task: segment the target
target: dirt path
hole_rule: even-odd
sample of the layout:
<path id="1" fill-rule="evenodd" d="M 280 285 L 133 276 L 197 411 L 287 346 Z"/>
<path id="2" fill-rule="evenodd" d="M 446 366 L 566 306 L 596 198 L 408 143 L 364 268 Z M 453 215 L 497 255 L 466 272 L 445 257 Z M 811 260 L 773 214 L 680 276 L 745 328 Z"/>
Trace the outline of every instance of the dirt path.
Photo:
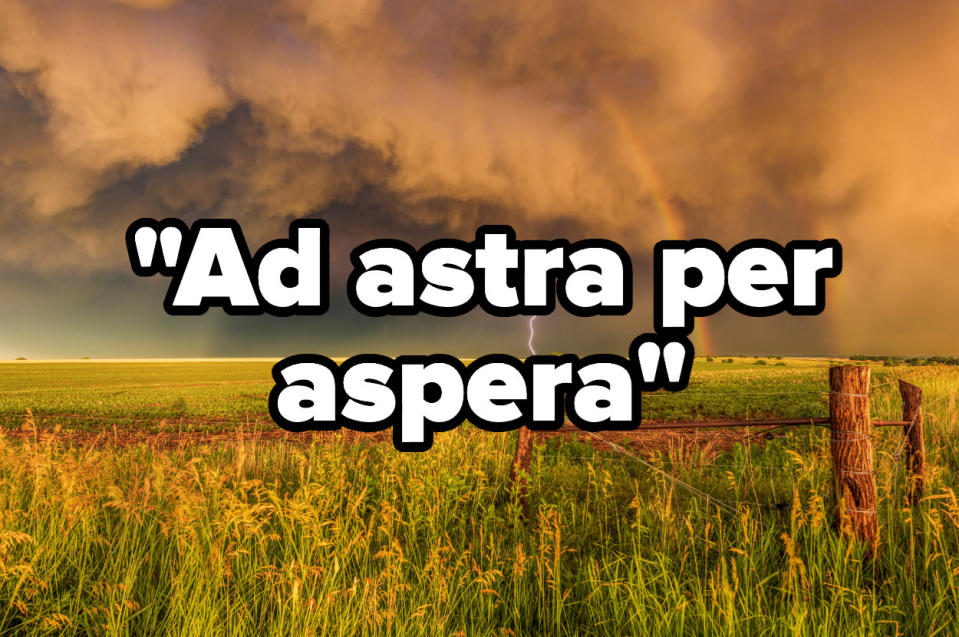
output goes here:
<path id="1" fill-rule="evenodd" d="M 149 432 L 129 427 L 117 427 L 109 430 L 92 431 L 72 430 L 34 430 L 27 429 L 5 430 L 0 435 L 9 440 L 42 444 L 52 443 L 84 447 L 124 447 L 143 445 L 164 449 L 173 449 L 205 444 L 222 444 L 226 445 L 257 442 L 272 443 L 286 443 L 307 446 L 313 442 L 330 443 L 336 441 L 377 443 L 390 441 L 390 431 L 369 434 L 344 430 L 333 432 L 311 432 L 293 433 L 277 428 L 258 431 L 231 431 L 211 432 L 199 431 Z"/>
<path id="2" fill-rule="evenodd" d="M 357 432 L 345 429 L 334 431 L 312 431 L 293 433 L 265 424 L 263 429 L 224 431 L 203 431 L 189 430 L 150 432 L 137 427 L 121 426 L 97 431 L 27 427 L 0 431 L 0 437 L 24 443 L 51 444 L 79 447 L 124 447 L 143 445 L 161 449 L 180 449 L 198 445 L 233 445 L 243 443 L 277 443 L 307 446 L 314 443 L 390 444 L 392 437 L 390 430 L 372 433 Z M 766 433 L 750 430 L 729 428 L 704 430 L 601 432 L 603 438 L 634 451 L 648 454 L 660 451 L 681 451 L 694 448 L 703 453 L 714 453 L 731 449 L 737 443 L 746 439 L 761 444 L 770 437 L 781 433 Z M 590 444 L 599 451 L 614 451 L 609 445 L 579 430 L 566 428 L 556 432 L 536 432 L 536 443 L 543 444 L 558 437 Z"/>

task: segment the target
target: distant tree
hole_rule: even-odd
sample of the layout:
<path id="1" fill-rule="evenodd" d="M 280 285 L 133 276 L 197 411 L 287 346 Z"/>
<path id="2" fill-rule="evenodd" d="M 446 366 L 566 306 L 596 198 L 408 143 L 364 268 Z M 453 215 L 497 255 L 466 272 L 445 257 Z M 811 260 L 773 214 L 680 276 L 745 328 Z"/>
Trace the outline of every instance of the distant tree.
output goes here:
<path id="1" fill-rule="evenodd" d="M 766 361 L 762 359 L 759 359 L 754 362 L 755 365 L 767 365 L 767 361 Z"/>
<path id="2" fill-rule="evenodd" d="M 775 366 L 786 366 L 788 365 L 784 362 L 780 361 L 780 362 L 775 363 Z"/>
<path id="3" fill-rule="evenodd" d="M 730 364 L 734 362 L 735 361 L 731 358 L 727 358 L 722 361 L 724 363 Z"/>
<path id="4" fill-rule="evenodd" d="M 714 362 L 714 358 L 710 356 L 706 358 L 707 363 L 708 362 Z"/>
<path id="5" fill-rule="evenodd" d="M 18 357 L 15 359 L 19 361 L 28 360 L 25 357 Z"/>

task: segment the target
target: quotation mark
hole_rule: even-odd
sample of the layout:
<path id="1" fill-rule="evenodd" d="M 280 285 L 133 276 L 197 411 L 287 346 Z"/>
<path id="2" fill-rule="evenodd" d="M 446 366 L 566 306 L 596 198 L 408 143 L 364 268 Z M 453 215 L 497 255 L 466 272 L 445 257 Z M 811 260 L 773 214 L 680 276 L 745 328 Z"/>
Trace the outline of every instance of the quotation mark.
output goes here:
<path id="1" fill-rule="evenodd" d="M 170 219 L 157 222 L 149 219 L 141 219 L 127 230 L 127 245 L 132 267 L 135 273 L 141 276 L 148 276 L 159 273 L 169 275 L 175 270 L 179 260 L 184 235 L 187 230 L 184 224 L 178 220 Z"/>
<path id="2" fill-rule="evenodd" d="M 684 372 L 688 373 L 688 368 L 691 364 L 693 354 L 691 345 L 686 340 L 680 341 L 669 341 L 662 344 L 655 339 L 647 338 L 638 344 L 635 350 L 635 358 L 638 362 L 643 382 L 648 385 L 658 384 L 662 381 L 663 386 L 678 385 L 685 377 Z"/>

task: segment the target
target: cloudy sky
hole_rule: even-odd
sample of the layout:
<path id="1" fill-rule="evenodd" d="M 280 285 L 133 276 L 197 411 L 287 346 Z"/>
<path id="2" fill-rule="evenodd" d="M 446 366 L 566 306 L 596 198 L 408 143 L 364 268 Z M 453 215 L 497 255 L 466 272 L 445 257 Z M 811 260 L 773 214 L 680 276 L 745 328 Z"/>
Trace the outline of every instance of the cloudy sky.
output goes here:
<path id="1" fill-rule="evenodd" d="M 527 320 L 470 315 L 453 319 L 418 317 L 367 319 L 349 307 L 342 293 L 351 248 L 377 236 L 400 237 L 416 244 L 441 236 L 468 237 L 483 223 L 512 223 L 522 238 L 605 237 L 617 240 L 634 255 L 635 310 L 627 317 L 582 319 L 559 313 L 537 320 L 538 351 L 623 352 L 632 336 L 652 328 L 650 250 L 659 239 L 709 237 L 729 246 L 753 236 L 777 240 L 838 238 L 845 248 L 845 272 L 827 285 L 827 311 L 820 317 L 745 318 L 728 310 L 697 325 L 699 353 L 959 353 L 959 247 L 959 2 L 771 2 L 767 0 L 664 2 L 526 0 L 428 3 L 384 0 L 0 0 L 0 358 L 332 354 L 444 351 L 466 356 L 490 352 L 525 353 Z M 282 235 L 293 218 L 322 217 L 331 225 L 333 309 L 324 317 L 166 317 L 161 308 L 166 281 L 139 279 L 130 272 L 122 237 L 129 222 L 142 217 L 239 218 L 252 246 Z"/>

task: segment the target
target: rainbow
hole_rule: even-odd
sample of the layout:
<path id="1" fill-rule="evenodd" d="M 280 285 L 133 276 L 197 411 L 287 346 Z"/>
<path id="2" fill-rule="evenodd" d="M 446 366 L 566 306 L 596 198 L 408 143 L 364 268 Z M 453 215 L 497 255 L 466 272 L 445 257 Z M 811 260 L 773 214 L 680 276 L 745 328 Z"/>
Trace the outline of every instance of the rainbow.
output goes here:
<path id="1" fill-rule="evenodd" d="M 854 353 L 845 350 L 846 344 L 850 342 L 850 335 L 856 334 L 856 328 L 847 317 L 854 316 L 850 311 L 851 303 L 849 286 L 843 273 L 837 277 L 826 281 L 826 307 L 821 317 L 828 329 L 826 344 L 829 348 L 828 354 L 832 356 L 844 356 Z M 811 213 L 803 215 L 808 221 L 810 238 L 839 238 L 836 226 L 828 217 Z M 848 265 L 848 253 L 844 251 L 844 272 Z"/>
<path id="2" fill-rule="evenodd" d="M 668 191 L 635 125 L 623 107 L 608 92 L 599 92 L 599 104 L 601 111 L 614 126 L 631 162 L 631 167 L 638 175 L 650 193 L 661 225 L 662 239 L 689 239 L 682 216 L 671 201 Z M 691 336 L 696 352 L 701 355 L 715 352 L 713 340 L 706 319 L 699 318 Z"/>

